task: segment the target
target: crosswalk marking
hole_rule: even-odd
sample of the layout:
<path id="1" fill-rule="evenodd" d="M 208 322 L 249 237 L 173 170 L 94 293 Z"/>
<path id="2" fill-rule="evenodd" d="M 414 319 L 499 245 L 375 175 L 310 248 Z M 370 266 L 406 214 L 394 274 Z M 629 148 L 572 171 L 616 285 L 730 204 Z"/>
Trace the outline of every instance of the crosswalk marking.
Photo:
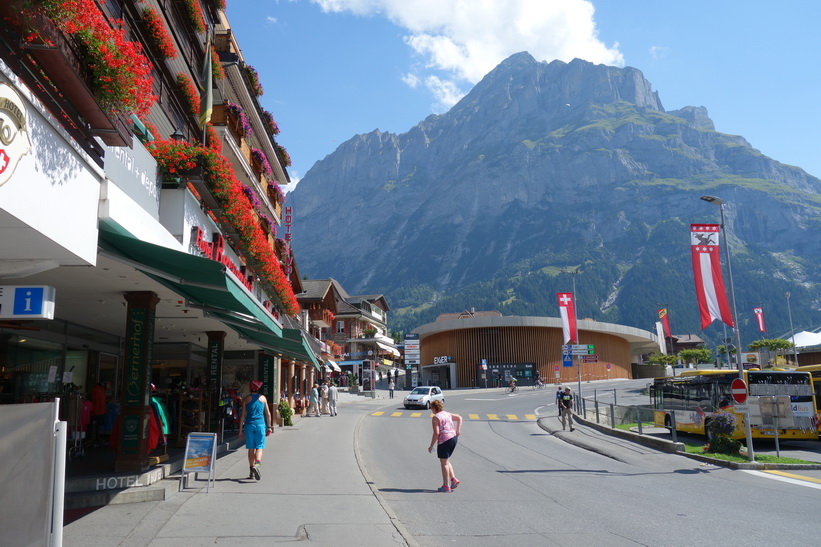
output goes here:
<path id="1" fill-rule="evenodd" d="M 484 415 L 485 416 L 475 413 L 470 413 L 466 416 L 470 420 L 489 420 L 500 421 L 504 420 L 509 421 L 518 421 L 521 419 L 515 414 L 504 414 L 502 418 L 498 415 L 489 413 Z M 385 411 L 375 411 L 370 414 L 374 416 L 399 417 L 408 416 L 412 418 L 429 417 L 434 416 L 431 413 L 394 411 L 389 413 Z M 524 414 L 524 420 L 534 421 L 538 419 L 538 416 L 534 414 Z"/>

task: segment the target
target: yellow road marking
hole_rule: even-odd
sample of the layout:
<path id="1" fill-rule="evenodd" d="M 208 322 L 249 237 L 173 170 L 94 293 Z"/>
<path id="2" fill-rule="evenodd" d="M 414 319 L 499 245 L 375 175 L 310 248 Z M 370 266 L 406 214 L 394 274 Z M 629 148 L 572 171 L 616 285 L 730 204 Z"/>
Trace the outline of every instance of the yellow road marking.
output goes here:
<path id="1" fill-rule="evenodd" d="M 412 414 L 411 412 L 411 417 L 420 417 L 422 414 L 419 412 L 413 412 Z"/>
<path id="2" fill-rule="evenodd" d="M 526 414 L 525 417 L 525 419 L 531 420 L 535 420 L 537 419 L 536 415 L 530 414 Z"/>
<path id="3" fill-rule="evenodd" d="M 790 478 L 821 484 L 821 479 L 814 478 L 785 472 L 776 470 L 764 470 L 765 473 L 769 473 Z"/>
<path id="4" fill-rule="evenodd" d="M 401 416 L 404 414 L 401 412 L 393 412 L 391 415 L 392 417 Z"/>
<path id="5" fill-rule="evenodd" d="M 378 411 L 371 414 L 374 416 L 380 416 L 384 414 L 384 412 L 382 411 Z"/>
<path id="6" fill-rule="evenodd" d="M 509 414 L 506 415 L 506 416 L 508 420 L 518 420 L 518 419 L 517 415 Z"/>
<path id="7" fill-rule="evenodd" d="M 495 414 L 487 414 L 489 420 L 499 420 L 499 417 Z"/>
<path id="8" fill-rule="evenodd" d="M 469 414 L 468 417 L 472 420 L 476 420 L 480 419 L 479 415 L 477 414 Z"/>

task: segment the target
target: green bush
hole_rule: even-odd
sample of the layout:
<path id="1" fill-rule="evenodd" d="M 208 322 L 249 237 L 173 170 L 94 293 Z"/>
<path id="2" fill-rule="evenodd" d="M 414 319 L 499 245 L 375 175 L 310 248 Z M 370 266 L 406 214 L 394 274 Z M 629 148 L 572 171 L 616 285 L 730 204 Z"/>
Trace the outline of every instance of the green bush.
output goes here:
<path id="1" fill-rule="evenodd" d="M 278 405 L 278 411 L 283 420 L 283 425 L 288 426 L 293 426 L 292 415 L 293 417 L 293 411 L 288 402 L 285 398 L 280 398 Z"/>

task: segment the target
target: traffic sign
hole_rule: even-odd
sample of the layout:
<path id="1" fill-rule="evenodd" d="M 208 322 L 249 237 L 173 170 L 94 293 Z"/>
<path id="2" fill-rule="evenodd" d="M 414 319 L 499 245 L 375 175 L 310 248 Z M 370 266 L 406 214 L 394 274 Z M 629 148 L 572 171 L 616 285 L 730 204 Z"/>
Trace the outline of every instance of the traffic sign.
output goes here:
<path id="1" fill-rule="evenodd" d="M 739 378 L 737 378 L 732 381 L 731 386 L 731 394 L 734 401 L 739 404 L 744 404 L 747 399 L 747 385 L 745 381 Z"/>
<path id="2" fill-rule="evenodd" d="M 582 362 L 585 363 L 597 363 L 598 359 L 597 355 L 583 355 L 582 358 Z"/>
<path id="3" fill-rule="evenodd" d="M 563 354 L 562 359 L 562 363 L 563 367 L 572 367 L 573 365 L 572 359 L 571 355 Z"/>

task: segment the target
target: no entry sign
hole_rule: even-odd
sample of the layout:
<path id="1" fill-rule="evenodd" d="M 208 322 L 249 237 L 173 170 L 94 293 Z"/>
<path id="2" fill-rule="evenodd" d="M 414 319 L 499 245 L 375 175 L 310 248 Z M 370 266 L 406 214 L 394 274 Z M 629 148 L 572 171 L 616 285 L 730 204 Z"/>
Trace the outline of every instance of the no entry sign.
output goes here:
<path id="1" fill-rule="evenodd" d="M 731 394 L 734 401 L 738 404 L 744 404 L 747 399 L 747 385 L 743 379 L 737 378 L 732 381 L 731 386 Z"/>

